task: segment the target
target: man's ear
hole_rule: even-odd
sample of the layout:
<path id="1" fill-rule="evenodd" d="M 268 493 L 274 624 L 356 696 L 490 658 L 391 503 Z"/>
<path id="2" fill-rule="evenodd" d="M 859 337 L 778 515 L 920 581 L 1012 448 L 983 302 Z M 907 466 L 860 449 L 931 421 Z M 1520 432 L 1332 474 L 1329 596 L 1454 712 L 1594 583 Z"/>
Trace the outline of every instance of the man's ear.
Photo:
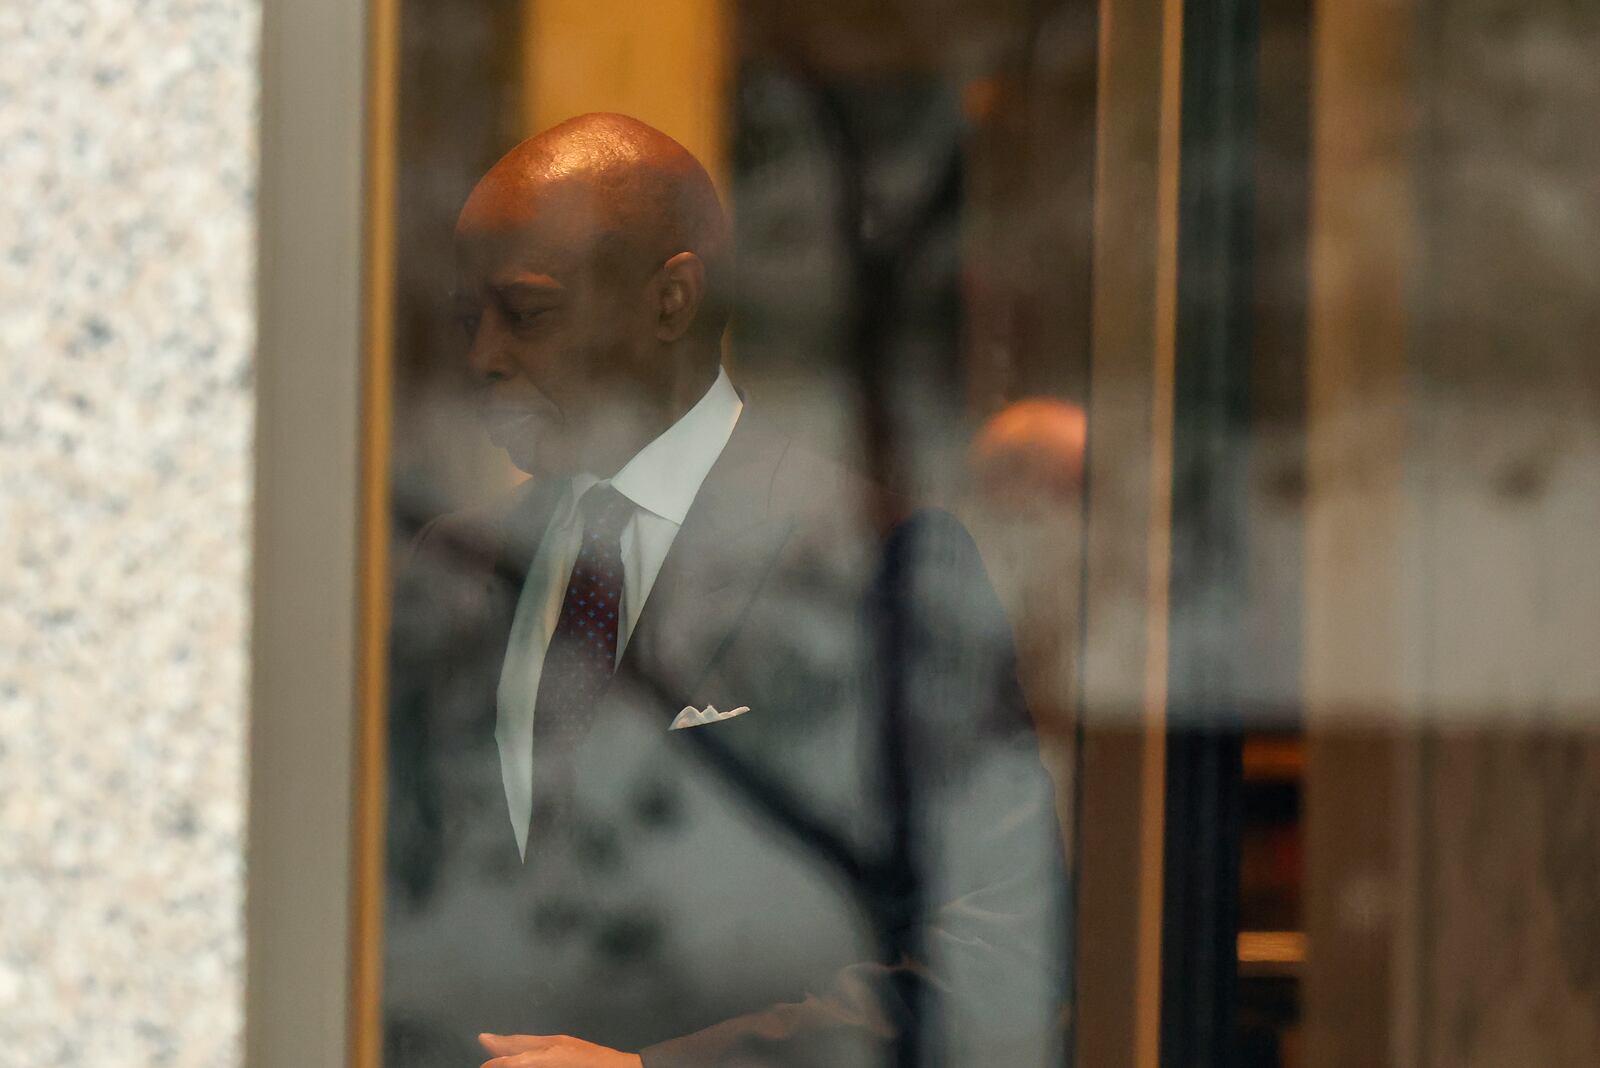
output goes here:
<path id="1" fill-rule="evenodd" d="M 664 342 L 676 341 L 684 336 L 693 324 L 704 300 L 706 284 L 704 262 L 693 252 L 682 252 L 669 259 L 658 272 L 654 288 L 659 300 L 658 339 Z"/>

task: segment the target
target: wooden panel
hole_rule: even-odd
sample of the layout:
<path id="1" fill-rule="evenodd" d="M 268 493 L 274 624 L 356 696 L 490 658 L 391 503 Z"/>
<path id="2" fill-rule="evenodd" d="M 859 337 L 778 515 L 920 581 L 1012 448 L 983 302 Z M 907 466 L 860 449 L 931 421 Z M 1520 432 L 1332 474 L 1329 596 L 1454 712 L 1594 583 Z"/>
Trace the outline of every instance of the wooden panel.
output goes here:
<path id="1" fill-rule="evenodd" d="M 1600 738 L 1574 732 L 1486 731 L 1445 736 L 1430 744 L 1421 800 L 1427 835 L 1423 908 L 1418 908 L 1421 991 L 1419 1010 L 1420 1064 L 1436 1068 L 1512 1068 L 1523 1065 L 1584 1065 L 1600 1061 L 1600 782 Z"/>

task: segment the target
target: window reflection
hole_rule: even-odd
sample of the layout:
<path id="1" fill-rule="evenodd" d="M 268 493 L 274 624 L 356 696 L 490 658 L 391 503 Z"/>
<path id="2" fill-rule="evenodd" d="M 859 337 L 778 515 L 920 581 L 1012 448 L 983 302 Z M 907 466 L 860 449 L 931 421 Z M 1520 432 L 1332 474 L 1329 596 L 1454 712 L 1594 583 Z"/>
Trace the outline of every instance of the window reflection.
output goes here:
<path id="1" fill-rule="evenodd" d="M 882 50 L 896 35 L 855 26 L 869 53 L 817 68 L 819 23 L 751 5 L 738 36 L 698 53 L 729 70 L 715 135 L 613 85 L 613 112 L 554 127 L 495 163 L 571 85 L 554 89 L 513 58 L 543 57 L 587 77 L 645 41 L 595 46 L 556 5 L 517 17 L 462 4 L 467 40 L 432 46 L 416 31 L 432 14 L 410 12 L 408 104 L 403 100 L 395 531 L 402 547 L 394 604 L 384 1016 L 387 1065 L 472 1064 L 542 1044 L 581 1064 L 970 1064 L 1061 1064 L 1070 1045 L 1072 696 L 1084 411 L 1047 395 L 1080 382 L 1085 359 L 1086 213 L 1066 185 L 1040 192 L 1017 179 L 1066 137 L 1044 142 L 996 103 L 1032 90 L 1001 58 L 1030 57 L 1027 19 L 998 19 L 978 63 Z M 1031 253 L 1069 269 L 1051 292 L 1010 258 Z M 663 59 L 688 99 L 704 89 L 704 71 Z M 640 117 L 677 128 L 712 171 Z M 475 118 L 452 127 L 429 86 Z M 732 211 L 725 230 L 712 186 Z"/>

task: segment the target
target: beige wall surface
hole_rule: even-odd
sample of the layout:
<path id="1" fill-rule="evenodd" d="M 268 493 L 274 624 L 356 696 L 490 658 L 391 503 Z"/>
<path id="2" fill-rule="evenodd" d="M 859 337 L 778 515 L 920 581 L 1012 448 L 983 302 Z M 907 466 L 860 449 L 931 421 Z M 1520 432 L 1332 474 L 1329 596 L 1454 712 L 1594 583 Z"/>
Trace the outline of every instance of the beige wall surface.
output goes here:
<path id="1" fill-rule="evenodd" d="M 56 1065 L 224 1065 L 238 1063 L 241 1031 L 242 843 L 252 385 L 255 148 L 259 4 L 253 0 L 53 0 L 0 2 L 0 543 L 0 1064 L 44 1068 Z"/>

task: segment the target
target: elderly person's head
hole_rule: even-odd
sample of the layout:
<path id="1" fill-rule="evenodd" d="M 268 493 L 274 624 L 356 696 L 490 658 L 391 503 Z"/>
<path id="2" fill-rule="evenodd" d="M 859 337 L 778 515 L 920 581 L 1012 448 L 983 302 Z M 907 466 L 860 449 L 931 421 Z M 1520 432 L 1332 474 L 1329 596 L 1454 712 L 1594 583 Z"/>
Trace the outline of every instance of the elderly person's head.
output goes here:
<path id="1" fill-rule="evenodd" d="M 1083 481 L 1087 426 L 1084 409 L 1070 402 L 1042 396 L 1017 401 L 990 418 L 978 433 L 969 455 L 969 472 L 975 495 L 991 508 L 1005 513 L 1076 505 Z"/>
<path id="2" fill-rule="evenodd" d="M 569 474 L 583 469 L 605 478 L 697 401 L 716 376 L 727 310 L 730 240 L 726 218 L 708 174 L 686 149 L 661 132 L 626 116 L 597 114 L 571 119 L 516 146 L 478 183 L 460 214 L 456 229 L 455 313 L 466 339 L 468 368 L 479 388 L 492 439 L 529 473 Z"/>

